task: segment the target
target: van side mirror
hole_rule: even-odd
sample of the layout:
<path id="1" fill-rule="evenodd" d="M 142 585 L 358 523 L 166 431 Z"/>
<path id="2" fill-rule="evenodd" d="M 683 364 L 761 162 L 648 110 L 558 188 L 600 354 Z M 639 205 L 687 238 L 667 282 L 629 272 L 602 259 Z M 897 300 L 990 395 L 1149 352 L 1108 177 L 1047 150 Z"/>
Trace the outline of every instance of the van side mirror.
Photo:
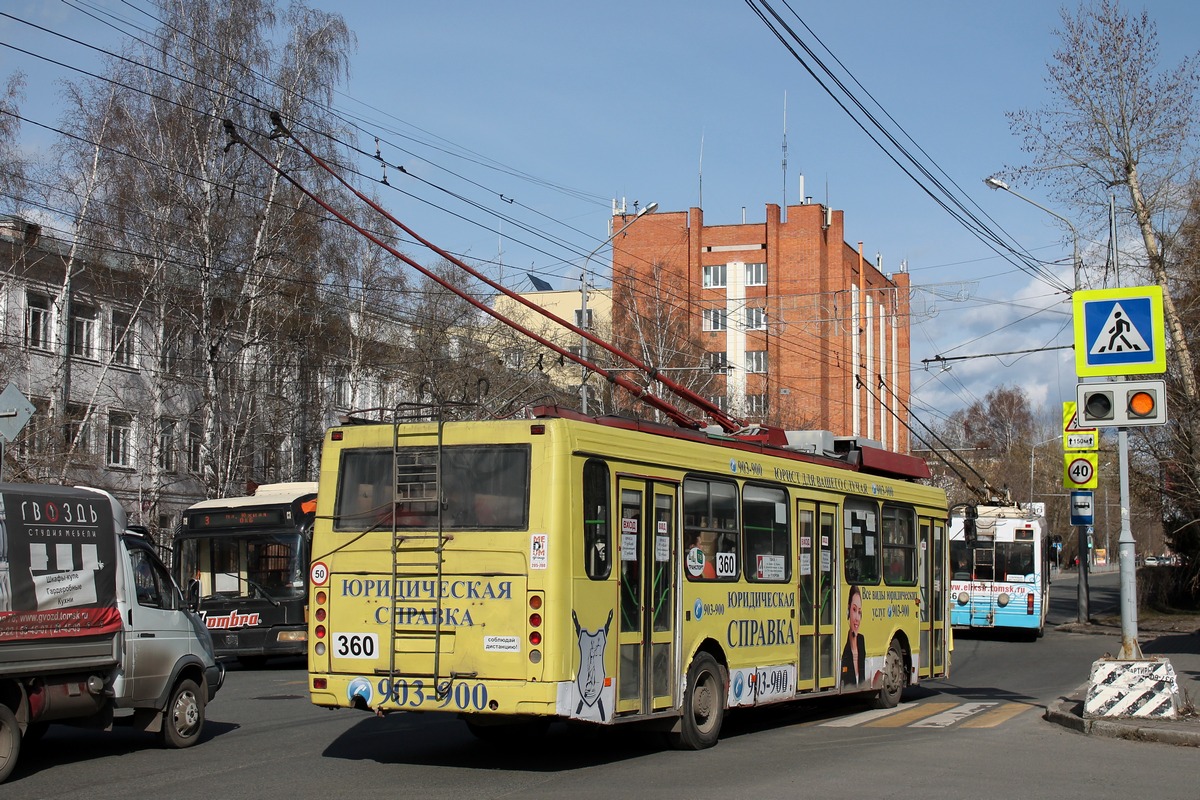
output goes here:
<path id="1" fill-rule="evenodd" d="M 198 610 L 200 598 L 200 582 L 197 578 L 189 581 L 187 588 L 186 602 L 189 609 L 193 610 Z"/>

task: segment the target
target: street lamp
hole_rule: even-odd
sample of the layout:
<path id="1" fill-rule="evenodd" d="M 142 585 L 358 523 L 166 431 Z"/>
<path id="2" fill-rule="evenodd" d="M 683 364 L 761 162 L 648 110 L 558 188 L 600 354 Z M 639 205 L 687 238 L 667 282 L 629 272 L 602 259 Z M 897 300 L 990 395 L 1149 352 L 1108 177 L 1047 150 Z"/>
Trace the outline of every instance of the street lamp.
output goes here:
<path id="1" fill-rule="evenodd" d="M 637 211 L 633 218 L 611 234 L 586 257 L 581 274 L 581 313 L 579 328 L 588 329 L 587 310 L 587 286 L 588 264 L 593 256 L 606 245 L 626 230 L 645 215 L 654 213 L 658 207 L 658 202 L 652 202 Z M 588 389 L 587 385 L 588 367 L 583 365 L 580 392 L 582 413 L 586 414 L 588 410 Z M 580 354 L 582 359 L 586 360 L 588 355 L 588 337 L 582 336 Z"/>
<path id="2" fill-rule="evenodd" d="M 1058 213 L 1017 192 L 1009 187 L 1007 183 L 994 176 L 989 176 L 982 181 L 991 188 L 1005 191 L 1040 209 L 1066 224 L 1070 228 L 1073 238 L 1073 291 L 1080 291 L 1079 235 L 1077 230 L 1070 220 Z M 1087 567 L 1088 552 L 1084 527 L 1078 526 L 1079 582 L 1077 596 L 1080 622 L 1089 622 Z"/>
<path id="3" fill-rule="evenodd" d="M 1034 460 L 1036 447 L 1049 442 L 1057 440 L 1062 438 L 1062 433 L 1051 438 L 1035 443 L 1031 445 L 1030 480 L 1030 509 L 1032 510 L 1034 486 Z"/>
<path id="4" fill-rule="evenodd" d="M 1072 260 L 1073 276 L 1073 287 L 1075 291 L 1080 291 L 1079 235 L 1074 225 L 1064 216 L 1011 189 L 1009 185 L 995 176 L 984 178 L 983 182 L 992 189 L 1003 190 L 1015 196 L 1040 209 L 1066 224 L 1073 234 L 1073 256 Z"/>

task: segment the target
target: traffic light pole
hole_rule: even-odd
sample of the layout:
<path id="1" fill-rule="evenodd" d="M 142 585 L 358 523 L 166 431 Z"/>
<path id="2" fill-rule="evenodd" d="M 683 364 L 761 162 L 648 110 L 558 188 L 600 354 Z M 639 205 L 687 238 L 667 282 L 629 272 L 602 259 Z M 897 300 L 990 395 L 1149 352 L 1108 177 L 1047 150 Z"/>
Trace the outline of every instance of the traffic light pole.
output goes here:
<path id="1" fill-rule="evenodd" d="M 1087 624 L 1090 620 L 1088 604 L 1089 589 L 1088 584 L 1088 571 L 1089 551 L 1087 539 L 1087 526 L 1076 526 L 1078 545 L 1078 579 L 1077 592 L 1078 622 Z"/>
<path id="2" fill-rule="evenodd" d="M 1136 588 L 1135 541 L 1131 531 L 1128 458 L 1128 439 L 1127 428 L 1118 428 L 1118 437 L 1121 527 L 1118 541 L 1119 549 L 1122 646 L 1118 658 L 1128 660 L 1143 658 L 1138 641 Z"/>

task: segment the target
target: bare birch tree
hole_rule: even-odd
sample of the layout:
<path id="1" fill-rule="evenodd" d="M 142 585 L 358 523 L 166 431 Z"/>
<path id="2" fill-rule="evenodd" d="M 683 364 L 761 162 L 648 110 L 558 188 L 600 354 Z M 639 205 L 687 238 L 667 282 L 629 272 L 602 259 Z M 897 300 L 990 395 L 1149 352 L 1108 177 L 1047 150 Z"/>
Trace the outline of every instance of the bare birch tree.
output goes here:
<path id="1" fill-rule="evenodd" d="M 1164 289 L 1165 317 L 1184 399 L 1194 407 L 1199 399 L 1189 340 L 1174 302 L 1173 286 L 1163 245 L 1171 240 L 1186 211 L 1186 187 L 1195 170 L 1197 124 L 1200 120 L 1197 91 L 1200 86 L 1200 67 L 1194 55 L 1167 69 L 1160 65 L 1156 25 L 1145 11 L 1137 15 L 1125 14 L 1117 0 L 1102 0 L 1061 12 L 1060 48 L 1048 64 L 1049 101 L 1040 109 L 1010 112 L 1010 128 L 1023 139 L 1023 149 L 1033 156 L 1032 164 L 1015 170 L 1014 176 L 1046 184 L 1058 197 L 1094 222 L 1107 217 L 1110 193 L 1119 189 L 1119 207 L 1136 222 L 1150 279 Z"/>
<path id="2" fill-rule="evenodd" d="M 246 482 L 279 470 L 277 449 L 288 436 L 271 428 L 280 422 L 268 399 L 280 397 L 279 376 L 291 379 L 283 396 L 304 397 L 317 388 L 316 373 L 320 358 L 309 348 L 301 359 L 287 343 L 322 341 L 311 324 L 325 273 L 322 243 L 339 231 L 314 204 L 242 148 L 229 148 L 222 120 L 231 118 L 255 143 L 283 170 L 302 175 L 318 190 L 322 183 L 310 164 L 286 142 L 265 137 L 273 109 L 313 130 L 314 147 L 328 155 L 336 149 L 336 126 L 330 111 L 333 90 L 345 76 L 352 37 L 340 17 L 292 3 L 283 15 L 271 0 L 236 0 L 226 3 L 185 3 L 159 0 L 161 27 L 153 38 L 128 49 L 128 61 L 113 61 L 102 78 L 113 89 L 114 126 L 105 134 L 102 164 L 109 189 L 95 235 L 126 254 L 154 290 L 153 337 L 160 366 L 156 418 L 164 418 L 172 406 L 193 433 L 187 465 L 211 496 L 241 492 Z M 300 438 L 311 455 L 300 457 L 290 478 L 311 477 L 315 467 L 310 439 L 325 420 L 315 420 Z M 94 114 L 100 93 L 94 85 L 78 88 L 78 114 L 85 119 Z M 169 401 L 180 372 L 194 380 L 191 396 Z"/>

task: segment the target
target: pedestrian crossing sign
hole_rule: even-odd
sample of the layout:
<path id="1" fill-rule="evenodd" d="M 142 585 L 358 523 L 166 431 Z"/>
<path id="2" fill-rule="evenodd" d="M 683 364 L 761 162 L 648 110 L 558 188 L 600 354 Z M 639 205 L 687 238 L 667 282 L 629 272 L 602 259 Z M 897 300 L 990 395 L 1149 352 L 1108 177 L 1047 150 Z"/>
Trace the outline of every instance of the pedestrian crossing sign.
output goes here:
<path id="1" fill-rule="evenodd" d="M 1077 374 L 1082 377 L 1160 374 L 1166 371 L 1165 337 L 1162 288 L 1158 285 L 1115 289 L 1077 291 L 1073 295 L 1074 344 Z"/>

